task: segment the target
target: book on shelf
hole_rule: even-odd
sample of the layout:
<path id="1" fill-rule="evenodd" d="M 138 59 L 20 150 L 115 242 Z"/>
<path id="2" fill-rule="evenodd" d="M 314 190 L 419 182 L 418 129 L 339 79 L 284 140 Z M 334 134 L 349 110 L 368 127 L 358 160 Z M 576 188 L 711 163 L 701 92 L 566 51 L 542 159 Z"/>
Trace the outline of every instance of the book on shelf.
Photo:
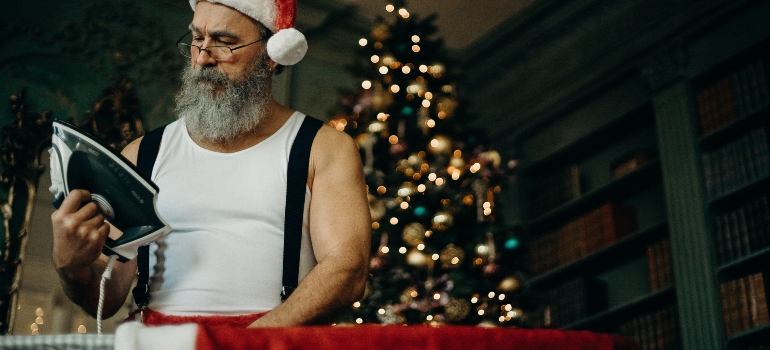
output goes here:
<path id="1" fill-rule="evenodd" d="M 534 237 L 530 246 L 531 268 L 534 276 L 541 274 L 557 267 L 565 265 L 590 254 L 615 242 L 636 231 L 638 227 L 636 212 L 635 208 L 621 203 L 607 202 L 588 213 L 564 224 L 553 231 Z"/>
<path id="2" fill-rule="evenodd" d="M 714 216 L 717 250 L 719 262 L 723 264 L 752 254 L 765 249 L 770 245 L 770 208 L 768 208 L 768 195 L 763 195 L 757 198 L 749 200 L 726 212 Z"/>
<path id="3" fill-rule="evenodd" d="M 643 150 L 635 150 L 625 154 L 617 159 L 613 160 L 610 165 L 611 167 L 611 171 L 612 179 L 617 179 L 636 170 L 640 167 L 652 160 L 657 158 L 657 152 L 653 150 L 641 149 Z"/>
<path id="4" fill-rule="evenodd" d="M 675 303 L 647 312 L 634 316 L 627 320 L 620 323 L 618 327 L 618 333 L 623 336 L 636 342 L 644 349 L 649 350 L 672 350 L 681 348 L 681 339 L 679 331 L 679 326 L 678 315 Z"/>
<path id="5" fill-rule="evenodd" d="M 764 273 L 758 272 L 751 275 L 732 280 L 721 284 L 720 289 L 724 328 L 725 334 L 727 337 L 770 323 L 770 319 L 768 315 L 768 309 Z"/>
<path id="6" fill-rule="evenodd" d="M 735 120 L 755 113 L 770 105 L 770 90 L 768 80 L 767 61 L 761 59 L 740 67 L 708 86 L 699 91 L 696 96 L 696 101 L 701 129 L 704 135 L 710 133 Z"/>
<path id="7" fill-rule="evenodd" d="M 544 296 L 546 300 L 544 304 L 530 316 L 532 326 L 537 328 L 544 327 L 563 327 L 579 321 L 607 308 L 607 288 L 605 283 L 595 278 L 579 276 L 553 287 L 540 291 L 540 295 Z"/>
<path id="8" fill-rule="evenodd" d="M 673 285 L 673 274 L 671 256 L 670 243 L 668 239 L 664 239 L 647 246 L 647 252 L 648 274 L 651 292 L 657 291 Z"/>
<path id="9" fill-rule="evenodd" d="M 568 167 L 547 176 L 533 186 L 533 190 L 530 194 L 531 199 L 533 216 L 539 216 L 565 203 L 580 197 L 581 193 L 581 187 L 580 172 L 577 165 L 573 165 Z"/>
<path id="10" fill-rule="evenodd" d="M 703 152 L 702 159 L 704 181 L 709 198 L 713 198 L 770 175 L 770 155 L 767 134 L 764 127 L 758 127 L 714 150 Z"/>

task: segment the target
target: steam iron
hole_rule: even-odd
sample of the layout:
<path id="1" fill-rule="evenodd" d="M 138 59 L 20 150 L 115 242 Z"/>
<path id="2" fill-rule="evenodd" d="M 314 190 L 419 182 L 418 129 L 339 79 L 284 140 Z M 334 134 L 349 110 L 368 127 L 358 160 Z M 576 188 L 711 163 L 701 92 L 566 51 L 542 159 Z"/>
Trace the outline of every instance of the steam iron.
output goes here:
<path id="1" fill-rule="evenodd" d="M 49 189 L 54 196 L 53 205 L 58 209 L 65 197 L 74 189 L 86 189 L 92 194 L 92 201 L 96 203 L 108 222 L 124 233 L 118 239 L 107 238 L 103 251 L 106 256 L 116 255 L 119 261 L 126 262 L 136 257 L 138 247 L 154 242 L 169 233 L 171 229 L 159 215 L 155 206 L 159 189 L 152 181 L 142 176 L 132 164 L 121 155 L 91 135 L 66 122 L 55 120 L 53 124 L 52 146 L 50 152 L 51 177 L 52 185 Z"/>

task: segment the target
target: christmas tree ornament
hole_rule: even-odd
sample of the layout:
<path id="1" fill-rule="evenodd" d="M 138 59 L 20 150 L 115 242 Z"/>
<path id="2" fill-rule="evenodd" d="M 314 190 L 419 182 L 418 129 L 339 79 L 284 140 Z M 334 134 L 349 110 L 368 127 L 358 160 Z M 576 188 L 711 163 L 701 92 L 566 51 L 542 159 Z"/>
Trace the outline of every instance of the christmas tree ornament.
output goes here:
<path id="1" fill-rule="evenodd" d="M 504 248 L 507 250 L 513 250 L 519 247 L 520 245 L 520 241 L 515 237 L 509 237 L 504 244 Z"/>
<path id="2" fill-rule="evenodd" d="M 375 274 L 379 274 L 384 268 L 388 262 L 388 255 L 386 254 L 388 241 L 388 232 L 383 232 L 381 236 L 381 241 L 376 253 L 372 256 L 370 260 L 369 269 L 370 273 Z"/>
<path id="3" fill-rule="evenodd" d="M 467 317 L 470 312 L 471 308 L 471 304 L 467 300 L 453 297 L 449 297 L 446 305 L 444 306 L 445 310 L 444 314 L 447 321 L 450 322 L 457 322 L 461 321 Z"/>
<path id="4" fill-rule="evenodd" d="M 502 292 L 511 293 L 515 292 L 520 288 L 521 284 L 518 278 L 514 276 L 506 276 L 499 284 L 497 289 Z"/>
<path id="5" fill-rule="evenodd" d="M 206 0 L 210 2 L 222 4 L 234 9 L 259 22 L 274 33 L 266 42 L 268 57 L 279 64 L 286 66 L 297 64 L 305 55 L 308 48 L 307 42 L 303 34 L 294 28 L 296 20 L 297 6 L 297 0 Z M 198 0 L 190 0 L 189 3 L 194 11 Z"/>
<path id="6" fill-rule="evenodd" d="M 440 155 L 449 154 L 451 150 L 451 146 L 452 142 L 447 136 L 443 135 L 436 135 L 430 140 L 427 148 L 429 152 L 435 155 Z"/>
<path id="7" fill-rule="evenodd" d="M 383 111 L 388 109 L 392 105 L 393 101 L 393 96 L 388 91 L 383 88 L 381 84 L 373 84 L 373 92 L 371 101 L 372 107 L 376 110 Z"/>
<path id="8" fill-rule="evenodd" d="M 393 306 L 394 305 L 388 305 L 379 310 L 383 312 L 377 311 L 377 319 L 384 325 L 405 324 L 406 320 L 403 316 L 399 314 Z"/>
<path id="9" fill-rule="evenodd" d="M 436 110 L 438 111 L 438 115 L 439 119 L 443 119 L 450 118 L 454 115 L 456 106 L 456 102 L 450 98 L 446 97 L 441 97 L 438 101 L 436 105 Z"/>
<path id="10" fill-rule="evenodd" d="M 417 267 L 424 267 L 430 264 L 432 261 L 427 255 L 421 252 L 416 249 L 411 249 L 406 256 L 406 262 L 411 265 Z"/>
<path id="11" fill-rule="evenodd" d="M 491 164 L 493 168 L 497 169 L 499 167 L 502 162 L 502 158 L 500 154 L 496 151 L 494 150 L 490 150 L 484 153 L 484 158 L 488 164 Z"/>
<path id="12" fill-rule="evenodd" d="M 402 304 L 409 304 L 419 295 L 417 291 L 414 287 L 409 287 L 404 290 L 401 294 L 399 299 Z"/>
<path id="13" fill-rule="evenodd" d="M 367 197 L 369 202 L 370 213 L 372 221 L 377 222 L 381 220 L 386 214 L 386 209 L 383 201 L 369 193 Z"/>
<path id="14" fill-rule="evenodd" d="M 438 211 L 434 216 L 432 220 L 432 227 L 436 230 L 440 231 L 444 231 L 452 226 L 454 220 L 453 216 L 450 212 L 446 211 Z"/>
<path id="15" fill-rule="evenodd" d="M 398 189 L 397 193 L 399 197 L 407 197 L 413 195 L 417 192 L 417 188 L 413 182 L 408 181 L 403 183 L 402 183 L 400 188 Z"/>
<path id="16" fill-rule="evenodd" d="M 420 244 L 422 244 L 425 237 L 425 227 L 421 224 L 417 222 L 413 222 L 405 226 L 402 232 L 402 237 L 405 243 L 411 247 L 415 247 Z"/>
<path id="17" fill-rule="evenodd" d="M 382 42 L 390 38 L 391 34 L 389 26 L 387 23 L 380 22 L 380 23 L 375 24 L 371 31 L 370 35 L 374 40 Z"/>
<path id="18" fill-rule="evenodd" d="M 453 244 L 448 244 L 440 253 L 439 258 L 444 268 L 455 268 L 459 267 L 463 260 L 465 255 L 463 250 Z"/>
<path id="19" fill-rule="evenodd" d="M 487 239 L 488 255 L 488 262 L 483 268 L 483 273 L 485 277 L 490 278 L 494 277 L 500 272 L 501 268 L 496 262 L 496 249 L 494 237 L 492 232 L 486 232 Z"/>

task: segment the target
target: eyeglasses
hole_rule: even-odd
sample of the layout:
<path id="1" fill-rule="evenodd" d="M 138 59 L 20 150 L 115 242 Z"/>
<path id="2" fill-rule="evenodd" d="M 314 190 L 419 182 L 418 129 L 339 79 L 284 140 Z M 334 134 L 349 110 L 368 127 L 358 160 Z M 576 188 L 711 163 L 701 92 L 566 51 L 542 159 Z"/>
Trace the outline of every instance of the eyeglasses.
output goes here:
<path id="1" fill-rule="evenodd" d="M 193 48 L 198 48 L 198 55 L 202 51 L 206 51 L 210 57 L 217 61 L 230 59 L 232 56 L 234 51 L 261 41 L 265 40 L 266 36 L 254 42 L 232 48 L 227 46 L 209 46 L 205 49 L 197 45 L 189 44 L 180 42 L 191 32 L 188 32 L 179 39 L 176 44 L 181 54 L 188 58 L 192 57 Z"/>

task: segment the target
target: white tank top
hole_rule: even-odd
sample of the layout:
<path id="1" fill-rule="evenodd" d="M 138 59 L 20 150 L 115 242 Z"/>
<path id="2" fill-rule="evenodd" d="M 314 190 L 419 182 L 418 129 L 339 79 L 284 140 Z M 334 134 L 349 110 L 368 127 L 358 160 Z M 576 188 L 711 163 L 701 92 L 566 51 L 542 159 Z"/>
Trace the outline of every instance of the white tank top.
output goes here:
<path id="1" fill-rule="evenodd" d="M 305 116 L 296 111 L 277 132 L 256 145 L 236 153 L 218 153 L 199 147 L 190 137 L 182 119 L 169 124 L 164 132 L 159 153 L 152 174 L 152 179 L 160 189 L 157 205 L 158 211 L 173 230 L 167 237 L 150 247 L 150 283 L 151 295 L 150 308 L 170 315 L 240 315 L 267 311 L 279 306 L 282 279 L 285 203 L 288 163 L 291 146 Z M 303 279 L 316 263 L 308 231 L 308 211 L 310 200 L 310 190 L 306 189 L 299 278 Z"/>

